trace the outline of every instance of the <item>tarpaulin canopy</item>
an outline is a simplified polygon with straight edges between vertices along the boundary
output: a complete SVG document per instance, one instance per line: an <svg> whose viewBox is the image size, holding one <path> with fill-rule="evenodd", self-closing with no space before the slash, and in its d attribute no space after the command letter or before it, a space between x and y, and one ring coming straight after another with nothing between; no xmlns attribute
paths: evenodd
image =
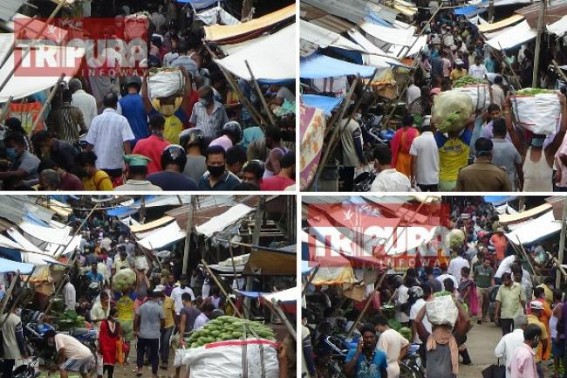
<svg viewBox="0 0 567 378"><path fill-rule="evenodd" d="M311 284L315 286L328 285L352 284L356 282L356 280L352 267L350 266L336 267L331 267L321 266L312 280Z"/></svg>
<svg viewBox="0 0 567 378"><path fill-rule="evenodd" d="M553 205L546 203L531 209L521 212L513 214L505 214L499 217L499 222L503 224L507 224L521 222L542 214L547 212L553 209Z"/></svg>
<svg viewBox="0 0 567 378"><path fill-rule="evenodd" d="M343 101L343 97L332 97L313 94L304 94L301 98L304 104L308 106L316 108L322 110L325 114L327 116L331 115L331 112Z"/></svg>
<svg viewBox="0 0 567 378"><path fill-rule="evenodd" d="M238 24L241 22L229 13L219 6L212 8L196 14L195 17L203 22L207 25L213 25L219 23L218 21L225 25L231 25Z"/></svg>
<svg viewBox="0 0 567 378"><path fill-rule="evenodd" d="M527 21L524 21L519 24L507 30L503 33L494 38L487 41L490 46L498 50L510 49L536 38L536 32L532 30Z"/></svg>
<svg viewBox="0 0 567 378"><path fill-rule="evenodd" d="M71 230L70 228L56 229L57 228L39 226L28 222L23 222L18 225L23 231L37 239L49 243L61 245L66 245L70 241L69 234Z"/></svg>
<svg viewBox="0 0 567 378"><path fill-rule="evenodd" d="M228 227L234 224L255 210L253 208L243 204L237 204L224 213L218 216L213 217L207 222L195 227L197 233L203 235L208 238L212 236L216 233L224 230Z"/></svg>
<svg viewBox="0 0 567 378"><path fill-rule="evenodd" d="M367 53L372 54L378 55L386 57L390 55L387 52L381 49L370 41L356 29L350 29L347 33L358 45L362 46Z"/></svg>
<svg viewBox="0 0 567 378"><path fill-rule="evenodd" d="M547 25L547 30L551 33L561 37L567 33L567 16L563 16L561 19L556 22L549 25Z"/></svg>
<svg viewBox="0 0 567 378"><path fill-rule="evenodd" d="M484 196L484 201L488 203L490 203L496 206L500 205L513 201L519 197L516 196Z"/></svg>
<svg viewBox="0 0 567 378"><path fill-rule="evenodd" d="M296 57L295 44L289 42L296 40L296 29L295 24L293 24L257 42L243 48L234 54L222 59L217 59L214 61L238 77L248 81L252 79L245 61L247 61L254 76L259 81L266 80L271 81L295 79L296 75Z"/></svg>
<svg viewBox="0 0 567 378"><path fill-rule="evenodd" d="M11 229L6 230L10 238L11 238L21 246L22 251L39 253L40 254L44 253L44 252L32 243L20 233L16 230L13 228L9 228Z"/></svg>
<svg viewBox="0 0 567 378"><path fill-rule="evenodd" d="M519 245L528 245L544 239L557 233L560 231L562 226L560 221L556 221L552 210L535 219L529 220L520 225L511 232L504 235L513 243Z"/></svg>
<svg viewBox="0 0 567 378"><path fill-rule="evenodd" d="M310 274L317 268L318 264L313 262L302 260L301 263L301 271L302 275L306 275Z"/></svg>
<svg viewBox="0 0 567 378"><path fill-rule="evenodd" d="M31 274L34 269L35 268L33 264L23 263L17 262L2 258L0 258L0 273L4 273L15 272L19 271L22 274Z"/></svg>
<svg viewBox="0 0 567 378"><path fill-rule="evenodd" d="M43 266L56 264L59 265L64 265L52 257L44 254L28 252L22 252L21 254L22 260L26 263L32 264L36 266Z"/></svg>
<svg viewBox="0 0 567 378"><path fill-rule="evenodd" d="M213 25L204 27L206 37L204 38L208 41L220 43L222 41L228 41L244 35L248 34L267 28L296 15L296 5L292 4L277 11L247 22L234 25ZM289 39L287 44L294 45L288 42L293 41Z"/></svg>
<svg viewBox="0 0 567 378"><path fill-rule="evenodd" d="M307 188L313 180L322 154L322 150L324 146L324 140L326 125L325 115L323 110L308 106L304 103L300 103L300 138L301 144L300 149L301 153L300 166L300 188L303 190Z"/></svg>
<svg viewBox="0 0 567 378"><path fill-rule="evenodd" d="M243 274L253 275L274 276L295 276L297 269L297 255L296 251L290 252L280 250L276 250L263 247L255 247L251 252Z"/></svg>
<svg viewBox="0 0 567 378"><path fill-rule="evenodd" d="M300 77L306 79L328 78L333 77L339 77L358 74L362 77L371 77L375 71L374 67L365 66L352 63L333 58L324 55L314 54L312 56L301 59L300 66Z"/></svg>
<svg viewBox="0 0 567 378"><path fill-rule="evenodd" d="M366 22L359 26L367 33L383 42L390 44L404 46L411 46L415 39L414 35L415 33L415 27L411 27L407 29L391 28Z"/></svg>
<svg viewBox="0 0 567 378"><path fill-rule="evenodd" d="M137 241L139 245L149 250L162 248L168 245L185 238L187 232L181 230L177 222L172 222L172 223L164 227L155 230L148 236L142 239Z"/></svg>
<svg viewBox="0 0 567 378"><path fill-rule="evenodd" d="M211 6L217 3L225 2L223 1L225 0L175 0L179 3L188 3L194 8L197 10L203 9Z"/></svg>
<svg viewBox="0 0 567 378"><path fill-rule="evenodd" d="M317 45L320 48L334 47L354 51L366 51L363 47L347 39L339 34L314 24L300 19L300 38Z"/></svg>
<svg viewBox="0 0 567 378"><path fill-rule="evenodd" d="M274 300L277 302L285 303L289 303L296 302L299 297L301 296L301 291L299 287L294 287L282 291L270 293L261 293L261 297L272 304L272 300Z"/></svg>
<svg viewBox="0 0 567 378"><path fill-rule="evenodd" d="M250 254L246 254L238 256L222 261L217 264L213 264L209 265L210 268L219 272L224 273L232 273L236 272L237 274L242 273L249 259Z"/></svg>
<svg viewBox="0 0 567 378"><path fill-rule="evenodd" d="M135 234L140 233L146 232L165 225L175 220L172 216L165 216L159 219L146 223L142 224L138 223L132 224L130 227L130 231Z"/></svg>
<svg viewBox="0 0 567 378"><path fill-rule="evenodd" d="M0 93L0 103L5 102L12 96L16 100L26 97L54 86L58 82L60 74L66 74L65 79L68 80L76 74L80 67L62 67L56 70L53 67L42 73L42 68L36 68L37 74L31 77L29 71L31 68L21 68L16 69L14 74L10 76L11 73L16 64L20 61L23 54L23 50L10 54L5 64L0 69L0 83L8 81ZM80 57L84 56L85 50L81 48L48 46L39 45L37 48L45 52L45 56L73 56ZM11 46L14 38L14 34L7 33L5 34L0 34L0 46ZM33 54L38 58L43 54ZM37 61L33 64L39 64Z"/></svg>
<svg viewBox="0 0 567 378"><path fill-rule="evenodd" d="M468 18L471 17L475 16L484 12L486 12L486 8L484 6L480 5L469 5L464 7L456 8L453 10L456 15L463 15Z"/></svg>
<svg viewBox="0 0 567 378"><path fill-rule="evenodd" d="M485 33L494 32L501 29L511 26L523 20L524 20L524 16L516 14L500 21L493 23L479 24L478 28L481 33Z"/></svg>

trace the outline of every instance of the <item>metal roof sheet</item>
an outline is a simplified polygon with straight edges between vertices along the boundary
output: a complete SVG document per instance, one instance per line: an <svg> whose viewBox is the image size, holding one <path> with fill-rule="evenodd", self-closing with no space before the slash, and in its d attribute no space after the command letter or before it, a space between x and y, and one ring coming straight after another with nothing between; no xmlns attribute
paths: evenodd
<svg viewBox="0 0 567 378"><path fill-rule="evenodd" d="M24 2L24 0L2 0L0 3L0 20L2 20L9 21L17 12Z"/></svg>

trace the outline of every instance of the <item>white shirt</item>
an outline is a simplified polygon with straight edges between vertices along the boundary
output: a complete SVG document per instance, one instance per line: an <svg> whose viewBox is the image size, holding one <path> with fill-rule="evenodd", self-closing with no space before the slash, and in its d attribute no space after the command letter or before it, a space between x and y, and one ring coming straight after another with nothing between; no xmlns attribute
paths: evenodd
<svg viewBox="0 0 567 378"><path fill-rule="evenodd" d="M199 316L195 319L194 326L193 330L197 330L204 326L209 320L209 318L203 313L202 313L198 315Z"/></svg>
<svg viewBox="0 0 567 378"><path fill-rule="evenodd" d="M395 315L396 320L402 323L407 323L409 320L408 314L407 316L405 312L399 310L400 306L407 303L409 296L409 288L402 284L397 290L395 296L396 294L395 303L396 307L397 307Z"/></svg>
<svg viewBox="0 0 567 378"><path fill-rule="evenodd" d="M387 357L387 377L396 378L400 376L400 368L398 363L401 349L408 345L409 343L405 338L396 331L392 329L388 329L380 335L377 345L377 347L386 353Z"/></svg>
<svg viewBox="0 0 567 378"><path fill-rule="evenodd" d="M426 304L426 302L423 298L419 298L414 304L411 308L409 317L410 321L414 321L421 310ZM426 316L424 316L422 322L425 329L431 334L432 332L432 328L431 324ZM413 343L418 344L422 344L422 342L417 332L416 332Z"/></svg>
<svg viewBox="0 0 567 378"><path fill-rule="evenodd" d="M75 91L72 96L72 100L71 104L79 108L82 112L86 127L88 129L91 127L92 121L98 114L96 101L95 97L89 94L82 89Z"/></svg>
<svg viewBox="0 0 567 378"><path fill-rule="evenodd" d="M510 255L512 256L505 257L501 262L499 266L494 275L494 278L501 278L503 273L510 273L512 264L514 263L516 259L516 255Z"/></svg>
<svg viewBox="0 0 567 378"><path fill-rule="evenodd" d="M403 174L397 171L393 168L387 169L379 173L373 182L370 191L375 192L409 192L411 188L411 184L409 178Z"/></svg>
<svg viewBox="0 0 567 378"><path fill-rule="evenodd" d="M495 348L495 354L497 358L501 359L500 364L506 366L508 365L508 361L512 361L513 353L524 341L523 329L516 329L511 333L509 333L502 337L499 342ZM511 378L511 372L506 368L506 377Z"/></svg>
<svg viewBox="0 0 567 378"><path fill-rule="evenodd" d="M451 260L448 267L448 274L454 276L457 282L456 289L458 286L458 282L462 281L461 280L461 269L464 267L469 267L470 269L470 265L468 261L462 257L461 256L457 256L457 257Z"/></svg>
<svg viewBox="0 0 567 378"><path fill-rule="evenodd" d="M174 309L176 314L179 315L180 312L183 307L182 299L182 295L185 293L189 293L192 301L195 300L195 296L193 290L189 287L186 286L183 290L179 285L179 287L175 287L172 291L170 296L174 301Z"/></svg>
<svg viewBox="0 0 567 378"><path fill-rule="evenodd" d="M68 281L64 287L64 294L65 310L71 310L75 311L77 302L76 299L76 290L72 283Z"/></svg>
<svg viewBox="0 0 567 378"><path fill-rule="evenodd" d="M407 96L407 104L408 106L414 101L420 97L421 97L421 91L419 87L418 87L414 84L413 84L408 87L406 92Z"/></svg>
<svg viewBox="0 0 567 378"><path fill-rule="evenodd" d="M478 65L474 64L469 67L469 75L475 78L482 79L484 79L488 72L484 64L482 64Z"/></svg>
<svg viewBox="0 0 567 378"><path fill-rule="evenodd" d="M416 170L415 175L417 184L424 185L435 185L439 183L439 154L438 147L432 132L427 131L424 132L413 140L409 153L416 158Z"/></svg>
<svg viewBox="0 0 567 378"><path fill-rule="evenodd" d="M118 114L116 110L110 108L106 108L103 113L95 117L87 135L86 140L89 144L94 145L93 150L97 156L96 167L100 169L122 169L124 164L123 160L124 152L123 142L136 139L126 118Z"/></svg>

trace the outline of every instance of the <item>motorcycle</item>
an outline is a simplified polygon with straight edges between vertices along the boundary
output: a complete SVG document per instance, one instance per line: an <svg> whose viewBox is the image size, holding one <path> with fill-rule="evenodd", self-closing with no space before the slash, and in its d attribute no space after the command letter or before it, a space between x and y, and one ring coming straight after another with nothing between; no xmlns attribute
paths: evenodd
<svg viewBox="0 0 567 378"><path fill-rule="evenodd" d="M343 370L344 363L349 351L348 344L341 336L328 336L324 339L324 343L327 353L324 357L324 365L326 366L326 370L324 376L330 378L345 378L347 377Z"/></svg>
<svg viewBox="0 0 567 378"><path fill-rule="evenodd" d="M363 139L367 145L371 146L382 145L388 145L393 137L395 132L389 129L382 129L380 126L383 117L370 113L368 113L361 116L360 121L361 130L362 130Z"/></svg>
<svg viewBox="0 0 567 378"><path fill-rule="evenodd" d="M42 372L37 369L38 365L38 357L32 357L30 363L18 366L13 370L12 375L13 378L36 378L40 376ZM0 369L3 370L4 366L3 365L4 361L0 359Z"/></svg>
<svg viewBox="0 0 567 378"><path fill-rule="evenodd" d="M43 318L44 314L38 311L23 309L21 316L22 320L24 337L27 346L30 350L30 354L38 357L46 361L51 359L54 354L47 344L44 337L47 332L51 330L55 330L55 328L50 324L43 322Z"/></svg>
<svg viewBox="0 0 567 378"><path fill-rule="evenodd" d="M400 378L421 378L425 377L425 371L422 365L421 358L419 352L420 344L411 344L409 347L406 355L399 364L400 366Z"/></svg>
<svg viewBox="0 0 567 378"><path fill-rule="evenodd" d="M374 181L377 175L375 171L371 171L367 172L364 172L355 177L354 182L354 191L357 192L366 192L370 191L372 184Z"/></svg>

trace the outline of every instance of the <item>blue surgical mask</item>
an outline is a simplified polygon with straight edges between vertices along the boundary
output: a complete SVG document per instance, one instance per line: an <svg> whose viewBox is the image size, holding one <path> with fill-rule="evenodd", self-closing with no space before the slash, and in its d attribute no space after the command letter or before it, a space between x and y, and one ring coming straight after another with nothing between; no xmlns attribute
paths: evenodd
<svg viewBox="0 0 567 378"><path fill-rule="evenodd" d="M17 153L15 148L7 148L6 151L6 155L9 160L16 160L17 156Z"/></svg>

